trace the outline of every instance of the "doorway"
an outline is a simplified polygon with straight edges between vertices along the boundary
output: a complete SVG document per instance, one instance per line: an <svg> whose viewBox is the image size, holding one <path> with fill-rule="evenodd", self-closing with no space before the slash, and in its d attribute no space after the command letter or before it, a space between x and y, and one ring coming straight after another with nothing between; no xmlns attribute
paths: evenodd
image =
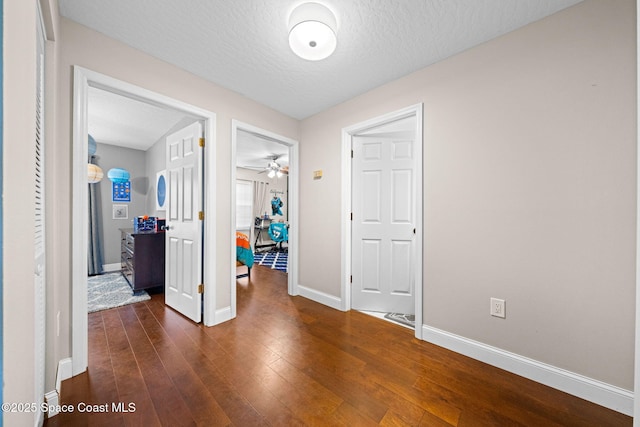
<svg viewBox="0 0 640 427"><path fill-rule="evenodd" d="M90 87L98 88L157 106L181 112L204 122L204 137L211 149L205 150L204 161L204 171L215 164L215 114L211 112L119 80L76 66L74 70L73 127L73 165L72 250L72 320L72 376L79 374L87 370L88 358L87 272L88 220L87 168L88 150L87 138L88 132L88 100ZM215 246L215 218L216 206L214 198L207 198L205 202L205 209L208 213L204 226L204 252L207 257L204 261L204 280L208 283L215 283L216 262L214 249L207 246ZM204 309L204 325L211 326L218 323L216 316L216 291L213 286L209 293L205 290L203 299ZM215 188L215 174L206 174L205 185L209 188Z"/></svg>
<svg viewBox="0 0 640 427"><path fill-rule="evenodd" d="M232 120L232 154L231 205L232 209L231 218L232 222L231 227L232 240L231 253L231 259L236 260L236 209L237 197L236 184L238 177L236 166L246 166L238 164L238 147L240 138L250 136L256 139L276 144L285 148L289 166L286 172L288 176L287 205L282 207L286 209L286 217L288 225L287 260L287 279L289 295L298 295L297 279L298 275L298 199L299 178L298 153L298 141L294 140L236 120ZM230 291L231 297L231 318L236 317L237 294L236 287L236 262L231 262L231 277ZM273 162L277 163L278 159L264 159L264 166L269 166ZM275 189L273 194L266 192L269 197L276 197L280 195L279 191L285 191ZM255 234L249 233L253 237L252 241L255 245Z"/></svg>
<svg viewBox="0 0 640 427"><path fill-rule="evenodd" d="M422 202L422 105L419 104L356 124L343 130L343 191L342 195L343 217L342 242L343 253L342 272L342 298L344 310L356 309L364 311L410 314L415 316L415 336L421 339L422 309L422 227L423 223Z"/></svg>

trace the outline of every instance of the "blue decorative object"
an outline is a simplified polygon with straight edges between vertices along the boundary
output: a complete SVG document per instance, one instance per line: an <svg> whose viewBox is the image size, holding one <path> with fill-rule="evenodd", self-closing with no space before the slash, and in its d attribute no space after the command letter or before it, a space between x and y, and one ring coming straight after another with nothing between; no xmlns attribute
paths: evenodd
<svg viewBox="0 0 640 427"><path fill-rule="evenodd" d="M90 156L95 154L97 150L97 145L95 140L89 133L88 138L88 153Z"/></svg>
<svg viewBox="0 0 640 427"><path fill-rule="evenodd" d="M157 185L157 206L160 208L164 208L166 196L166 182L165 177L162 173L158 176Z"/></svg>
<svg viewBox="0 0 640 427"><path fill-rule="evenodd" d="M107 176L113 183L121 183L128 182L130 178L130 174L127 170L120 168L113 168L108 171Z"/></svg>
<svg viewBox="0 0 640 427"><path fill-rule="evenodd" d="M112 184L112 201L117 202L131 202L131 190L130 181L122 182L115 182L115 180Z"/></svg>

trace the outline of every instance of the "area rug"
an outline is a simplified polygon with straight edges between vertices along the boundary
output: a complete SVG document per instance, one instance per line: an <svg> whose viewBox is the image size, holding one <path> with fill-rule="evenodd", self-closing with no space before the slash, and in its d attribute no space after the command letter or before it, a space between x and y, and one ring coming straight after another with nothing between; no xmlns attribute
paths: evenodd
<svg viewBox="0 0 640 427"><path fill-rule="evenodd" d="M288 258L288 252L279 252L271 251L273 252L259 253L254 254L254 262L260 265L264 266L281 271L287 272Z"/></svg>
<svg viewBox="0 0 640 427"><path fill-rule="evenodd" d="M89 313L95 312L138 302L149 300L150 296L146 291L142 290L134 292L120 271L88 277L88 297L87 304Z"/></svg>
<svg viewBox="0 0 640 427"><path fill-rule="evenodd" d="M395 322L408 326L415 329L415 315L411 314L412 315L397 313L386 313L384 317Z"/></svg>

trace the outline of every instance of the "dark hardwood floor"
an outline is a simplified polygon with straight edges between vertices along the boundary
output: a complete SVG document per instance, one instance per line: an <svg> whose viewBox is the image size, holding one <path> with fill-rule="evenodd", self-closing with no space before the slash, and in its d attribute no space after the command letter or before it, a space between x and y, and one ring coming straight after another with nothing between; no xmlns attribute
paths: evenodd
<svg viewBox="0 0 640 427"><path fill-rule="evenodd" d="M63 382L61 403L74 406L74 413L63 413L46 421L45 426L214 426L223 425L246 426L336 425L359 426L377 425L402 426L632 426L631 418L414 338L412 330L356 312L340 312L303 298L287 296L286 274L258 266L252 270L250 283L246 277L238 280L237 319L209 328L193 323L164 305L162 293L148 301L89 315L89 371Z"/></svg>

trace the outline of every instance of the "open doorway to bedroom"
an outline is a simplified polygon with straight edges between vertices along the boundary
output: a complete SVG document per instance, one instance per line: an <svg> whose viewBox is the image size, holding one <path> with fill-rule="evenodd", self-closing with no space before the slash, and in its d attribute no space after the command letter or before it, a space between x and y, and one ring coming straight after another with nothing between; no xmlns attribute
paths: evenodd
<svg viewBox="0 0 640 427"><path fill-rule="evenodd" d="M215 147L215 114L211 112L177 100L78 66L74 66L73 113L73 179L72 186L74 196L72 214L73 233L72 262L72 359L72 376L86 371L88 364L88 340L87 269L89 230L88 217L89 206L87 184L90 178L88 174L89 94L90 90L96 88L157 107L174 111L190 117L203 124L202 132L204 139L211 147ZM216 242L215 225L216 201L210 198L204 200L204 208L209 213L208 220L204 224L202 275L205 282L213 282L212 277L215 273L217 264L216 259L211 256L210 242ZM215 307L216 293L214 288L210 292L205 289L203 295L203 308L201 312L206 326L212 326L217 320ZM113 207L110 213L112 219L132 220L133 211L128 204L122 203L127 208ZM215 150L205 150L202 156L203 171L215 163ZM211 174L208 174L206 184L213 188L215 181ZM108 171L103 171L103 179L108 179ZM130 192L134 184L130 182Z"/></svg>
<svg viewBox="0 0 640 427"><path fill-rule="evenodd" d="M235 317L237 286L252 286L259 277L269 277L265 269L273 270L273 274L287 275L288 293L292 295L297 294L296 284L297 222L297 191L298 185L297 162L297 141L290 139L244 123L233 121L232 128L232 144L234 162L232 182L233 229L232 268L232 310ZM265 271L265 275L256 275L256 271Z"/></svg>
<svg viewBox="0 0 640 427"><path fill-rule="evenodd" d="M162 175L166 167L166 136L199 120L193 116L165 107L161 107L95 87L89 87L88 92L89 198L88 222L89 226L88 253L88 312L90 313L149 299L149 292L164 293L164 241L161 228L156 226L166 218L166 203L159 203L158 177ZM141 229L134 229L136 218L150 218ZM138 249L134 251L134 240L139 240ZM155 217L159 219L154 227L150 226ZM127 180L122 179L125 173Z"/></svg>

